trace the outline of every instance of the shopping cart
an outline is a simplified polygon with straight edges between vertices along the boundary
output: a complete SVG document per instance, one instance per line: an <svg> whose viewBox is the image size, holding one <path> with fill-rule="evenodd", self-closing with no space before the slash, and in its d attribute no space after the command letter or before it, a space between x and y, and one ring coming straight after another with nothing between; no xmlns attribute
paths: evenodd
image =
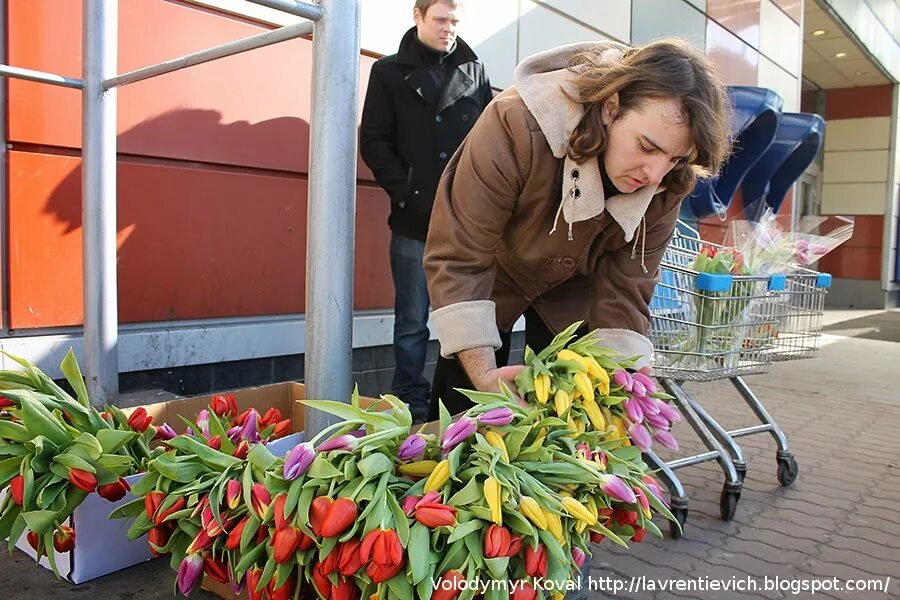
<svg viewBox="0 0 900 600"><path fill-rule="evenodd" d="M658 469L670 492L672 512L682 527L686 521L688 499L674 469L714 460L718 462L726 478L720 497L720 515L723 520L733 519L746 471L746 460L735 438L768 431L776 438L777 446L778 481L788 486L796 479L798 467L782 431L742 379L746 375L766 372L775 358L789 356L817 342L821 316L823 280L811 271L804 270L791 279L787 276L738 276L701 273L690 269L702 246L722 248L701 240L698 233L683 225L693 236L676 232L664 255L660 269L660 281L650 305L651 317L650 335L655 347L654 370L657 378L709 451L665 463L652 451L647 453L647 461ZM762 424L731 431L725 430L683 386L685 381L707 381L729 379ZM680 528L673 523L671 530L673 537L680 535ZM814 281L815 293L807 294L808 286Z"/></svg>

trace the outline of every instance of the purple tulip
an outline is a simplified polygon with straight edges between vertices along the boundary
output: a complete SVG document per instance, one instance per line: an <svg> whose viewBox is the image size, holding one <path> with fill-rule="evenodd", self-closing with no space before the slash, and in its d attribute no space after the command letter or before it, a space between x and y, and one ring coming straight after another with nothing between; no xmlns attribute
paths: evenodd
<svg viewBox="0 0 900 600"><path fill-rule="evenodd" d="M231 588L235 596L238 597L242 594L245 586L245 578L241 577L240 581L231 583Z"/></svg>
<svg viewBox="0 0 900 600"><path fill-rule="evenodd" d="M647 391L643 383L635 379L633 379L632 387L631 392L633 396L647 396Z"/></svg>
<svg viewBox="0 0 900 600"><path fill-rule="evenodd" d="M625 411L628 418L631 422L636 423L643 421L644 415L640 402L634 398L629 398L625 400L624 405Z"/></svg>
<svg viewBox="0 0 900 600"><path fill-rule="evenodd" d="M635 396L634 398L639 402L642 408L645 415L652 414L659 414L660 410L655 399L651 398L647 396Z"/></svg>
<svg viewBox="0 0 900 600"><path fill-rule="evenodd" d="M202 434L205 438L209 439L210 435L209 428L209 414L207 409L202 409L198 414L197 421L196 423Z"/></svg>
<svg viewBox="0 0 900 600"><path fill-rule="evenodd" d="M587 559L587 556L585 552L579 548L575 546L573 546L571 551L572 557L576 565L579 569L583 566Z"/></svg>
<svg viewBox="0 0 900 600"><path fill-rule="evenodd" d="M514 417L513 411L507 407L499 407L487 411L479 415L478 419L482 424L492 426L502 426L509 425L512 421Z"/></svg>
<svg viewBox="0 0 900 600"><path fill-rule="evenodd" d="M200 579L203 573L204 561L200 554L193 553L187 555L182 561L179 566L177 574L177 584L180 591L184 596L189 596L193 591Z"/></svg>
<svg viewBox="0 0 900 600"><path fill-rule="evenodd" d="M186 435L190 436L195 437L195 434L192 427L188 427L185 432Z"/></svg>
<svg viewBox="0 0 900 600"><path fill-rule="evenodd" d="M258 426L257 426L259 414L255 409L250 409L241 427L239 434L239 438L251 442L258 442L259 440Z"/></svg>
<svg viewBox="0 0 900 600"><path fill-rule="evenodd" d="M613 377L614 382L625 389L625 391L630 392L632 391L633 383L633 378L628 372L623 369L619 369L614 372Z"/></svg>
<svg viewBox="0 0 900 600"><path fill-rule="evenodd" d="M473 434L477 429L478 424L475 420L467 416L463 416L456 422L452 424L445 430L442 442L442 449L445 453L448 452Z"/></svg>
<svg viewBox="0 0 900 600"><path fill-rule="evenodd" d="M342 450L351 451L357 446L357 438L348 434L344 434L332 438L321 444L317 447L318 452L326 452L334 450Z"/></svg>
<svg viewBox="0 0 900 600"><path fill-rule="evenodd" d="M410 434L399 447L397 455L401 461L408 461L420 458L423 455L426 448L426 441L420 434Z"/></svg>
<svg viewBox="0 0 900 600"><path fill-rule="evenodd" d="M653 439L664 447L672 451L678 451L679 447L675 438L669 431L663 429L659 429L653 432Z"/></svg>
<svg viewBox="0 0 900 600"><path fill-rule="evenodd" d="M237 443L240 439L240 435L242 427L240 426L235 426L227 430L226 435L233 443Z"/></svg>
<svg viewBox="0 0 900 600"><path fill-rule="evenodd" d="M166 423L162 423L157 429L157 433L158 437L162 440L168 440L173 439L177 435L173 428Z"/></svg>
<svg viewBox="0 0 900 600"><path fill-rule="evenodd" d="M659 414L644 414L645 422L651 426L655 429L669 430L671 426L670 422L663 416Z"/></svg>
<svg viewBox="0 0 900 600"><path fill-rule="evenodd" d="M358 429L350 432L347 434L357 438L361 438L365 436L366 434L366 430L364 426L363 426Z"/></svg>
<svg viewBox="0 0 900 600"><path fill-rule="evenodd" d="M632 504L636 502L636 497L632 489L627 486L619 477L609 474L600 474L601 481L600 486L603 492L612 499L625 503Z"/></svg>
<svg viewBox="0 0 900 600"><path fill-rule="evenodd" d="M650 449L652 445L652 439L648 430L641 423L636 423L628 426L628 432L629 436L636 446L643 451L646 451Z"/></svg>
<svg viewBox="0 0 900 600"><path fill-rule="evenodd" d="M671 422L681 422L683 419L682 415L673 407L667 403L662 401L657 401L657 406L659 409L659 413Z"/></svg>
<svg viewBox="0 0 900 600"><path fill-rule="evenodd" d="M654 380L643 373L637 372L632 375L633 381L641 383L649 394L655 393L658 389L656 384Z"/></svg>
<svg viewBox="0 0 900 600"><path fill-rule="evenodd" d="M310 442L304 442L298 444L290 451L285 459L283 467L283 475L286 480L294 480L306 472L316 456L315 450Z"/></svg>

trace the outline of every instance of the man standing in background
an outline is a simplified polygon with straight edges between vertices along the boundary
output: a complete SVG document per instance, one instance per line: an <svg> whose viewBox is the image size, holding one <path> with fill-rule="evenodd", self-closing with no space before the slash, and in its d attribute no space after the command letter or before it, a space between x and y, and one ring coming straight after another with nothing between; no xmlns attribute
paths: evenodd
<svg viewBox="0 0 900 600"><path fill-rule="evenodd" d="M490 83L481 62L469 46L456 35L462 7L461 0L416 0L413 12L415 24L402 38L397 54L381 58L372 67L361 122L361 153L363 159L392 201L388 223L391 230L390 258L395 293L393 346L396 363L391 392L408 404L415 422L425 422L429 402L430 384L423 374L429 337L428 327L429 301L423 265L424 246L437 184L447 163L492 97Z"/></svg>

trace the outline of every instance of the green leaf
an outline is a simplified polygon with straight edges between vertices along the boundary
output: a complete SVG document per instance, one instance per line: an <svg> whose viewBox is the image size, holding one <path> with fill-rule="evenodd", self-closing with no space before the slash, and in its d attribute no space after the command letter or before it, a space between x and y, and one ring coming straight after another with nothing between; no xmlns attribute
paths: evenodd
<svg viewBox="0 0 900 600"><path fill-rule="evenodd" d="M55 456L54 461L55 462L69 469L78 469L86 471L92 474L96 474L97 470L95 465L80 457L70 453L63 453Z"/></svg>
<svg viewBox="0 0 900 600"><path fill-rule="evenodd" d="M357 468L362 475L368 479L372 479L384 473L393 471L394 467L393 463L389 457L379 451L371 454L357 463Z"/></svg>
<svg viewBox="0 0 900 600"><path fill-rule="evenodd" d="M171 447L180 450L189 455L195 455L205 464L220 471L227 469L241 462L240 459L225 454L212 448L192 437L182 435L169 440L166 444Z"/></svg>
<svg viewBox="0 0 900 600"><path fill-rule="evenodd" d="M454 541L446 551L442 562L435 573L442 574L450 569L460 569L465 561L466 555L465 536Z"/></svg>
<svg viewBox="0 0 900 600"><path fill-rule="evenodd" d="M423 581L431 574L429 560L429 553L425 551L421 551L418 549L425 549L430 547L430 530L420 523L417 523L411 528L408 548L416 550L408 553L411 568L412 582L415 586Z"/></svg>
<svg viewBox="0 0 900 600"><path fill-rule="evenodd" d="M471 478L465 486L454 494L448 501L449 505L457 507L465 506L482 499L482 487L475 478Z"/></svg>
<svg viewBox="0 0 900 600"><path fill-rule="evenodd" d="M485 562L487 566L487 569L494 579L499 580L507 580L507 569L509 561L509 557L499 557L497 558L485 558Z"/></svg>
<svg viewBox="0 0 900 600"><path fill-rule="evenodd" d="M34 436L21 424L6 420L0 420L0 437L15 442L23 442L30 441Z"/></svg>
<svg viewBox="0 0 900 600"><path fill-rule="evenodd" d="M299 401L306 406L337 416L346 421L362 421L371 426L380 429L396 426L398 424L395 418L388 413L374 412L369 412L355 408L350 403L327 400L304 400Z"/></svg>
<svg viewBox="0 0 900 600"><path fill-rule="evenodd" d="M61 421L38 401L27 397L21 398L22 405L22 420L28 430L35 436L41 435L47 438L57 445L68 444L73 440Z"/></svg>
<svg viewBox="0 0 900 600"><path fill-rule="evenodd" d="M104 468L121 474L133 470L135 465L134 459L129 456L125 456L117 454L102 454L97 460L97 464Z"/></svg>
<svg viewBox="0 0 900 600"><path fill-rule="evenodd" d="M38 494L36 500L38 506L43 509L49 509L60 494L65 491L68 485L68 481L59 478L54 475L53 477L54 481L45 485Z"/></svg>
<svg viewBox="0 0 900 600"><path fill-rule="evenodd" d="M402 545L404 548L408 547L410 532L408 518L400 506L394 494L390 492L385 495L387 501L388 507L392 514L394 523L394 527Z"/></svg>
<svg viewBox="0 0 900 600"><path fill-rule="evenodd" d="M19 539L22 535L27 527L26 521L25 520L20 513L16 513L16 517L11 526L8 536L8 549L10 553L12 553Z"/></svg>
<svg viewBox="0 0 900 600"><path fill-rule="evenodd" d="M96 460L104 451L102 446L97 438L88 432L83 432L75 438L73 443L78 446L84 449L84 450L92 460Z"/></svg>
<svg viewBox="0 0 900 600"><path fill-rule="evenodd" d="M24 458L23 456L15 456L0 461L0 488L5 487L11 479L20 473L20 468Z"/></svg>
<svg viewBox="0 0 900 600"><path fill-rule="evenodd" d="M136 518L141 514L146 512L144 501L144 498L137 498L118 507L111 511L107 519L113 519Z"/></svg>
<svg viewBox="0 0 900 600"><path fill-rule="evenodd" d="M264 541L242 555L240 560L235 568L235 571L245 571L255 564L260 557L265 553L265 547L268 541ZM247 530L245 527L245 533Z"/></svg>
<svg viewBox="0 0 900 600"><path fill-rule="evenodd" d="M412 587L406 578L406 573L402 570L387 582L387 586L390 591L389 595L391 599L402 600L414 600L413 591Z"/></svg>
<svg viewBox="0 0 900 600"><path fill-rule="evenodd" d="M447 540L448 543L452 543L469 535L480 531L484 527L485 523L477 519L473 519L464 523L459 523L454 527Z"/></svg>
<svg viewBox="0 0 900 600"><path fill-rule="evenodd" d="M252 448L247 457L250 462L261 470L266 471L277 461L277 458L266 448L264 444L257 444Z"/></svg>
<svg viewBox="0 0 900 600"><path fill-rule="evenodd" d="M321 455L317 455L307 471L307 477L313 479L331 480L342 476L342 472L331 464L326 458Z"/></svg>
<svg viewBox="0 0 900 600"><path fill-rule="evenodd" d="M72 348L69 349L60 365L61 370L70 385L75 392L78 400L84 407L90 406L89 398L82 374L79 367Z"/></svg>
<svg viewBox="0 0 900 600"><path fill-rule="evenodd" d="M240 547L242 555L255 537L261 523L260 519L253 513L249 513L247 522L241 534Z"/></svg>
<svg viewBox="0 0 900 600"><path fill-rule="evenodd" d="M55 556L55 552L53 546L54 530L50 529L43 534L43 544L47 551L47 558L52 571L57 578L60 577L56 563Z"/></svg>
<svg viewBox="0 0 900 600"><path fill-rule="evenodd" d="M23 519L24 519L29 529L40 535L45 533L48 529L53 527L58 515L56 511L44 510L35 510L20 513Z"/></svg>
<svg viewBox="0 0 900 600"><path fill-rule="evenodd" d="M177 463L170 461L161 461L162 456L167 456L163 455L151 461L152 468L159 472L161 476L179 483L189 483L194 481L203 473L207 471L207 468L200 464L195 462L183 462Z"/></svg>
<svg viewBox="0 0 900 600"><path fill-rule="evenodd" d="M160 477L158 472L149 471L132 484L131 485L132 494L137 497L142 497L146 495L155 488Z"/></svg>
<svg viewBox="0 0 900 600"><path fill-rule="evenodd" d="M100 444L103 453L112 454L116 452L127 444L137 436L136 432L132 431L125 431L114 429L102 429L97 432L96 437Z"/></svg>

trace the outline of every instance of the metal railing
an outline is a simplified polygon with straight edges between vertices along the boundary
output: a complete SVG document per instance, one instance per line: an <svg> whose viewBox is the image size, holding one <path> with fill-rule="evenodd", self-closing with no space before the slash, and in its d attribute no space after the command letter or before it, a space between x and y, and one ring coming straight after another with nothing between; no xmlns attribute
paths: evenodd
<svg viewBox="0 0 900 600"><path fill-rule="evenodd" d="M294 0L248 0L249 2L311 20L292 24L122 74L117 74L118 2L109 0L83 0L83 78L79 79L2 64L0 75L82 90L82 166L84 326L85 373L91 401L98 405L116 402L118 394L118 334L116 248L116 142L117 87L313 33L313 84L309 178L305 368L307 397L349 399L351 392L354 227L355 223L360 9L359 0L318 0L318 5ZM306 427L309 432L321 431L332 418L307 408Z"/></svg>

